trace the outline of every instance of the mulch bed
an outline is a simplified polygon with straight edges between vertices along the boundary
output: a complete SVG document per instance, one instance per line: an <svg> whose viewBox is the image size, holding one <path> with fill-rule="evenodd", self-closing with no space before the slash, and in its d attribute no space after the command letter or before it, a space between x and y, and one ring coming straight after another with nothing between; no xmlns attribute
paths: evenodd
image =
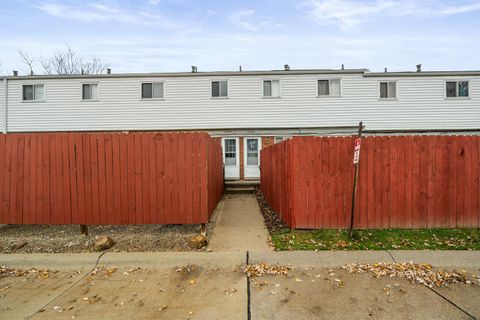
<svg viewBox="0 0 480 320"><path fill-rule="evenodd" d="M200 232L200 225L97 225L88 227L88 235L81 235L79 225L0 225L0 253L71 253L94 252L94 242L95 236L108 235L114 240L116 244L109 250L115 252L151 252L174 251L205 251L205 248L195 249L190 246L189 239ZM210 239L219 211L215 210L209 222L206 226L207 238ZM15 250L16 241L27 242L27 244Z"/></svg>
<svg viewBox="0 0 480 320"><path fill-rule="evenodd" d="M88 235L81 235L79 225L1 225L0 230L0 253L69 253L94 252L94 236L109 235L116 243L111 250L118 251L140 252L145 251L194 251L189 245L189 238L199 232L201 226L195 225L105 225L88 227ZM15 251L14 246L17 240L22 240L28 243Z"/></svg>
<svg viewBox="0 0 480 320"><path fill-rule="evenodd" d="M282 231L291 230L281 219L264 198L263 193L258 189L255 194L260 208L265 221L265 224L269 231L271 235Z"/></svg>

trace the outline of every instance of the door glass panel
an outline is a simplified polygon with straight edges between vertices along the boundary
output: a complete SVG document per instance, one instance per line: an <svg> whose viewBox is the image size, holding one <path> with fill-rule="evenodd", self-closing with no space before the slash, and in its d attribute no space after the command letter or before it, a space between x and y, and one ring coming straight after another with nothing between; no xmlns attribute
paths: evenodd
<svg viewBox="0 0 480 320"><path fill-rule="evenodd" d="M247 165L258 165L258 139L247 139Z"/></svg>
<svg viewBox="0 0 480 320"><path fill-rule="evenodd" d="M236 139L225 139L225 165L231 166L235 166L236 164L236 156L237 158L236 151Z"/></svg>

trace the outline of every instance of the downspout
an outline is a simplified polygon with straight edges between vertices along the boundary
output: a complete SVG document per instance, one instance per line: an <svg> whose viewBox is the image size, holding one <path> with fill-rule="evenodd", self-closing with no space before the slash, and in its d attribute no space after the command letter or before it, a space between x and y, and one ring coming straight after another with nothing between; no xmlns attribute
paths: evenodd
<svg viewBox="0 0 480 320"><path fill-rule="evenodd" d="M7 132L8 118L7 120L8 114L8 89L7 84L8 86L8 81L5 77L4 79L4 120L3 129L3 133L6 134Z"/></svg>

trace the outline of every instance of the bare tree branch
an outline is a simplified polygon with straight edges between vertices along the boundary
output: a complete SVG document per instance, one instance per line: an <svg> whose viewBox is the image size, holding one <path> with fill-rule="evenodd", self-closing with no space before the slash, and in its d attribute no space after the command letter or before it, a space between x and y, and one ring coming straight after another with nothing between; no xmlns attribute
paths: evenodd
<svg viewBox="0 0 480 320"><path fill-rule="evenodd" d="M29 67L30 73L30 75L34 75L34 71L33 66L35 61L36 60L32 57L26 52L22 50L18 50L18 52L21 58L22 58L22 62Z"/></svg>
<svg viewBox="0 0 480 320"><path fill-rule="evenodd" d="M78 57L71 47L67 47L64 51L58 51L50 57L39 56L38 60L42 67L44 74L57 74L61 75L70 74L99 74L104 72L109 65L101 60L100 58L94 56L89 60L84 60L80 57ZM19 52L24 60L22 53L25 53L19 51Z"/></svg>

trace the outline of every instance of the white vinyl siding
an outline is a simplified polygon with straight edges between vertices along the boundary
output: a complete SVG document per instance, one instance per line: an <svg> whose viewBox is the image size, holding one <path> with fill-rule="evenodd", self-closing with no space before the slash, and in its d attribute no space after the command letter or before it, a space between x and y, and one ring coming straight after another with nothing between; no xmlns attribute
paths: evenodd
<svg viewBox="0 0 480 320"><path fill-rule="evenodd" d="M280 97L280 81L278 80L264 80L263 83L263 96L266 97Z"/></svg>
<svg viewBox="0 0 480 320"><path fill-rule="evenodd" d="M164 83L162 82L150 82L148 83L142 83L141 94L141 98L144 99L163 99L164 97Z"/></svg>
<svg viewBox="0 0 480 320"><path fill-rule="evenodd" d="M322 80L318 80L318 85L317 94L319 97L324 96L336 96L336 97L340 96L341 88L340 89L341 84L340 79L328 79L330 80L320 79Z"/></svg>
<svg viewBox="0 0 480 320"><path fill-rule="evenodd" d="M45 92L44 85L42 84L36 84L32 85L23 85L22 88L22 100L25 101L44 101L45 99Z"/></svg>
<svg viewBox="0 0 480 320"><path fill-rule="evenodd" d="M224 80L222 81L212 81L211 86L212 92L212 96L213 98L224 97L228 97L228 82Z"/></svg>
<svg viewBox="0 0 480 320"><path fill-rule="evenodd" d="M98 100L98 84L96 83L86 83L82 84L82 100Z"/></svg>
<svg viewBox="0 0 480 320"><path fill-rule="evenodd" d="M5 82L4 80L0 80L0 132L6 132L5 123L5 117L4 119L5 111Z"/></svg>
<svg viewBox="0 0 480 320"><path fill-rule="evenodd" d="M379 95L381 99L395 99L396 97L396 82L392 81L388 81L390 82L380 82L379 85Z"/></svg>
<svg viewBox="0 0 480 320"><path fill-rule="evenodd" d="M480 129L479 103L480 99L480 76L469 76L469 99L445 99L445 81L464 81L464 77L415 76L409 77L364 77L360 74L341 74L341 97L317 98L317 80L322 77L340 77L336 74L326 75L281 75L281 99L262 99L264 75L240 75L228 78L228 99L211 99L211 82L226 80L224 76L215 77L206 75L187 77L161 76L168 86L168 99L161 101L147 101L139 99L140 83L159 81L156 77L135 77L101 78L101 100L83 104L79 98L79 90L82 82L94 82L98 78L42 79L47 91L47 102L35 104L22 103L22 85L39 83L34 79L8 79L9 104L8 109L8 127L10 132L56 131L199 130L211 130L309 128L357 127L359 121L363 121L368 130L425 130L448 129ZM379 99L379 82L397 81L397 96L402 99L390 101Z"/></svg>

